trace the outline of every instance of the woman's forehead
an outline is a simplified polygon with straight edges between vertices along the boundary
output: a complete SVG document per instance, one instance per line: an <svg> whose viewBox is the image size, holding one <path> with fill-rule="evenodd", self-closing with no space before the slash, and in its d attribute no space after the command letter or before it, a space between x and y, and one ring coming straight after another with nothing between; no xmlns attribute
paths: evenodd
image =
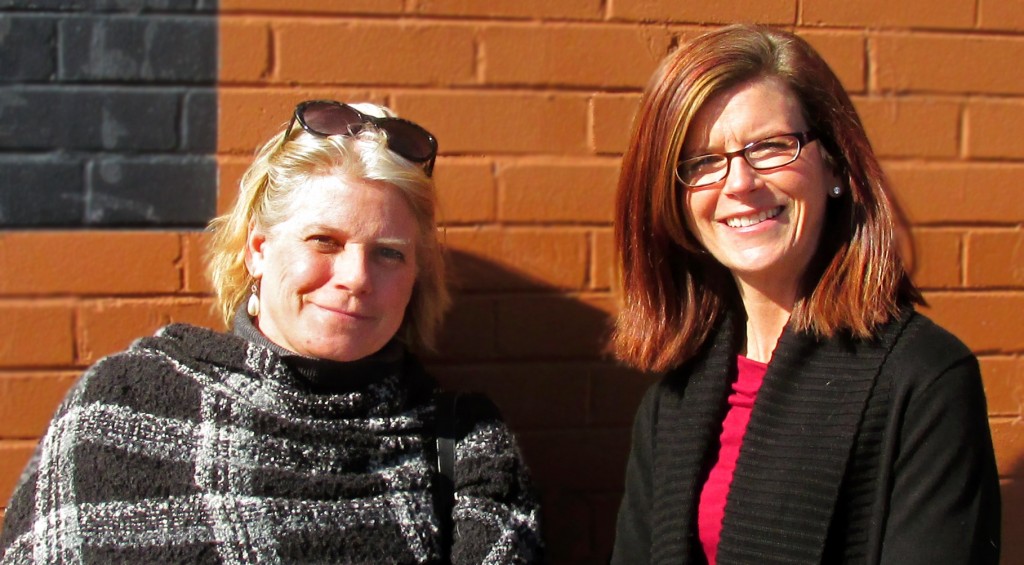
<svg viewBox="0 0 1024 565"><path fill-rule="evenodd" d="M785 83L778 78L768 77L750 80L733 86L710 97L695 114L689 125L684 143L685 148L701 148L718 146L724 143L742 145L770 135L807 129L799 99ZM738 147L728 147L732 150Z"/></svg>

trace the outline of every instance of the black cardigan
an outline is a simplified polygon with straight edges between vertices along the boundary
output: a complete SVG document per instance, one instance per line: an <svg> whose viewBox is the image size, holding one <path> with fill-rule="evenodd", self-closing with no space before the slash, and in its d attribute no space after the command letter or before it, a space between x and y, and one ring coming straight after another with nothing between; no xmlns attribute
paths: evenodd
<svg viewBox="0 0 1024 565"><path fill-rule="evenodd" d="M1000 531L999 485L980 376L976 358L959 340L909 308L870 341L842 338L821 340L787 329L779 340L752 413L728 497L718 553L718 563L998 563ZM647 392L637 415L612 563L618 564L699 563L706 561L696 531L698 496L715 458L743 329L728 315L699 356L670 373Z"/></svg>

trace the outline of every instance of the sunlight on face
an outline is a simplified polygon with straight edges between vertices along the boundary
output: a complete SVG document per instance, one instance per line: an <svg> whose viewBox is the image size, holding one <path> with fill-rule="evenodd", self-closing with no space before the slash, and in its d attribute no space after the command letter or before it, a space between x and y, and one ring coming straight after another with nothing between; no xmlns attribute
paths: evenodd
<svg viewBox="0 0 1024 565"><path fill-rule="evenodd" d="M819 142L812 142L804 146L797 161L775 169L756 171L741 156L733 157L727 178L712 185L686 191L686 217L688 226L713 257L730 270L740 285L755 285L770 293L788 298L795 297L800 280L818 246L825 217L827 191L835 182L823 159ZM684 144L682 159L711 153L726 153L770 136L808 130L798 100L784 84L776 79L758 79L735 86L713 98L696 114Z"/></svg>
<svg viewBox="0 0 1024 565"><path fill-rule="evenodd" d="M260 312L256 326L274 343L301 355L340 361L356 360L376 352L394 337L401 325L416 281L418 228L415 216L397 188L382 182L348 179L337 176L319 176L295 190L291 212L287 220L267 230L251 229L247 247L247 264L253 276L260 280Z"/></svg>

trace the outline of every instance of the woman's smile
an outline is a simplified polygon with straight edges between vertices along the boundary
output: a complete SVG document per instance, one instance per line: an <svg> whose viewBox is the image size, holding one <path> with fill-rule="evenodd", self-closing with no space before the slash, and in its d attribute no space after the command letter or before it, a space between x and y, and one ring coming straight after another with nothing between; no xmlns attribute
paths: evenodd
<svg viewBox="0 0 1024 565"><path fill-rule="evenodd" d="M315 177L296 191L296 205L287 219L268 231L254 230L249 240L250 269L260 280L260 313L257 326L272 341L302 355L344 361L359 359L377 351L393 338L403 322L416 280L418 228L413 212L397 188L372 181L355 181L335 176Z"/></svg>
<svg viewBox="0 0 1024 565"><path fill-rule="evenodd" d="M345 306L330 306L312 302L310 302L311 305L324 311L344 319L349 319L353 321L366 321L373 318L369 314L353 308Z"/></svg>
<svg viewBox="0 0 1024 565"><path fill-rule="evenodd" d="M754 285L784 301L794 299L799 283L817 248L824 222L828 186L834 185L830 170L825 164L818 143L806 146L796 161L770 170L756 170L740 155L733 156L726 177L718 182L696 190L688 190L686 196L686 221L691 231L712 256L731 272L741 286ZM806 132L807 125L800 109L788 87L775 79L756 79L725 90L709 101L695 117L687 135L681 157L732 152L755 141L790 132Z"/></svg>
<svg viewBox="0 0 1024 565"><path fill-rule="evenodd" d="M729 228L743 228L759 224L768 220L776 218L784 210L783 205L771 208L741 215L734 215L722 220Z"/></svg>

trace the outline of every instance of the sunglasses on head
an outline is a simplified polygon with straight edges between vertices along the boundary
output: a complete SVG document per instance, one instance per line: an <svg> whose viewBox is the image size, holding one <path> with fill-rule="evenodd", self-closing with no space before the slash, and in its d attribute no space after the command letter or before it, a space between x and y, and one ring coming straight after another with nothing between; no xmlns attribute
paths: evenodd
<svg viewBox="0 0 1024 565"><path fill-rule="evenodd" d="M421 164L427 176L431 176L437 152L437 142L433 135L417 124L408 120L394 117L377 117L366 114L347 104L329 100L310 100L299 103L295 108L291 122L285 131L287 136L297 121L303 129L311 134L323 137L338 135L350 136L358 133L366 124L370 124L385 134L388 149L410 161Z"/></svg>

